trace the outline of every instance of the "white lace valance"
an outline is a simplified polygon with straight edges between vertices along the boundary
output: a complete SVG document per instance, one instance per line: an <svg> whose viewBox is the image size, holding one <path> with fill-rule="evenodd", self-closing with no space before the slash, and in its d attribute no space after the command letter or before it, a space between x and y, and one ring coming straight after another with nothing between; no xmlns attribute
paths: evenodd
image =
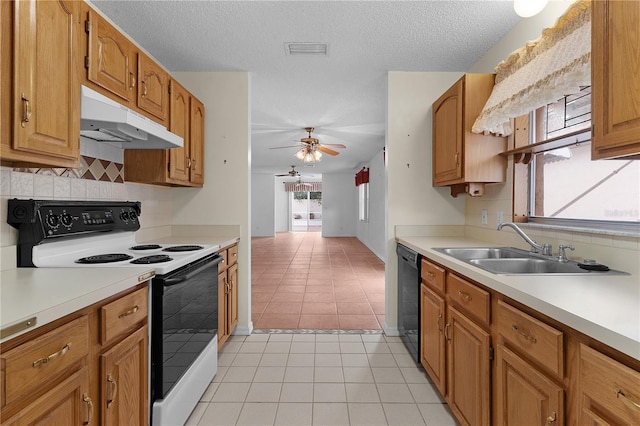
<svg viewBox="0 0 640 426"><path fill-rule="evenodd" d="M505 136L512 134L511 119L527 113L542 106L556 101L566 95L577 93L581 86L591 85L590 59L591 49L591 0L580 0L571 6L552 28L545 29L539 39L528 44L514 52L495 68L496 80L492 93L472 128L473 133L492 133Z"/></svg>
<svg viewBox="0 0 640 426"><path fill-rule="evenodd" d="M322 182L310 182L306 183L302 182L285 182L285 192L307 192L305 191L313 192L322 192Z"/></svg>

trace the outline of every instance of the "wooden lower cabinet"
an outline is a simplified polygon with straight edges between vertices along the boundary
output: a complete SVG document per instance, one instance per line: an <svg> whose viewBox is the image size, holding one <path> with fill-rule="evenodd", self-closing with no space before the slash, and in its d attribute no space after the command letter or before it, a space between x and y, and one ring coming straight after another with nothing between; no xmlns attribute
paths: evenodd
<svg viewBox="0 0 640 426"><path fill-rule="evenodd" d="M140 386L148 382L147 358L148 354L148 328L146 324L123 340L101 356L101 388L102 398L101 417L103 425L142 425L147 423L149 406L147 386Z"/></svg>
<svg viewBox="0 0 640 426"><path fill-rule="evenodd" d="M497 379L496 383L497 405L497 411L495 415L495 425L543 425L547 424L564 425L564 392L562 388L526 361L504 346L498 345L496 351L496 359Z"/></svg>
<svg viewBox="0 0 640 426"><path fill-rule="evenodd" d="M225 259L219 265L219 270L218 279L219 285L218 292L218 348L221 349L235 329L238 323L238 267L237 260L238 246L235 244L220 251L219 254Z"/></svg>
<svg viewBox="0 0 640 426"><path fill-rule="evenodd" d="M421 363L460 424L465 425L594 425L640 425L640 360L621 353L565 325L503 295L437 264L428 258L422 258L421 310Z"/></svg>
<svg viewBox="0 0 640 426"><path fill-rule="evenodd" d="M147 288L144 283L136 289L110 298L1 344L0 353L0 423L4 425L31 425L35 424L70 425L100 424L105 425L148 425L149 406L148 399L148 353L147 297L141 302L141 295L147 295ZM105 340L105 319L112 319L111 312L122 321L115 331L110 332ZM145 316L137 316L137 312L143 312Z"/></svg>
<svg viewBox="0 0 640 426"><path fill-rule="evenodd" d="M422 309L421 320L421 363L430 376L434 384L442 395L446 395L446 342L444 336L445 314L445 300L430 289L425 284L421 284L421 305Z"/></svg>
<svg viewBox="0 0 640 426"><path fill-rule="evenodd" d="M490 425L490 395L491 391L490 368L490 349L491 335L477 324L455 308L448 306L447 322L445 332L445 336L447 340L447 381L448 385L447 396L447 401L451 410L462 424L473 425Z"/></svg>

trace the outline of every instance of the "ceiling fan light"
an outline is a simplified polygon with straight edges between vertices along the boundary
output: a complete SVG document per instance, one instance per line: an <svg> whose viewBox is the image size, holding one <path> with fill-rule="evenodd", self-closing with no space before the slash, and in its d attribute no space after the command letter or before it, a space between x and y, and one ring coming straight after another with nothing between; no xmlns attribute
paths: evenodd
<svg viewBox="0 0 640 426"><path fill-rule="evenodd" d="M547 4L548 0L514 0L514 9L517 14L522 17L530 17L535 15L539 13Z"/></svg>
<svg viewBox="0 0 640 426"><path fill-rule="evenodd" d="M305 157L306 153L304 148L298 151L297 151L295 155L298 160L303 161Z"/></svg>

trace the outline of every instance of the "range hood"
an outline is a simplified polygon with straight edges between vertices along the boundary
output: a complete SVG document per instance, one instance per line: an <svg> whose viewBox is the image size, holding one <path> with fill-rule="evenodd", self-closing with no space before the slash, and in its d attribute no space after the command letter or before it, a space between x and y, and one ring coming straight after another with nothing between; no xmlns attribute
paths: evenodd
<svg viewBox="0 0 640 426"><path fill-rule="evenodd" d="M169 131L163 126L146 117L83 85L81 89L81 136L100 142L119 143L123 149L165 149L183 147L183 138Z"/></svg>

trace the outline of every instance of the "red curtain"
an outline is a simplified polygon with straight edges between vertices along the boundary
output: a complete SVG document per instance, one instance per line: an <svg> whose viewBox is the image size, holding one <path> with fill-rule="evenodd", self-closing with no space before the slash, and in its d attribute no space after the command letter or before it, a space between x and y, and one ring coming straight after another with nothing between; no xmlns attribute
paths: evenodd
<svg viewBox="0 0 640 426"><path fill-rule="evenodd" d="M355 185L358 186L363 185L361 184L369 183L369 169L367 168L362 168L355 176Z"/></svg>

